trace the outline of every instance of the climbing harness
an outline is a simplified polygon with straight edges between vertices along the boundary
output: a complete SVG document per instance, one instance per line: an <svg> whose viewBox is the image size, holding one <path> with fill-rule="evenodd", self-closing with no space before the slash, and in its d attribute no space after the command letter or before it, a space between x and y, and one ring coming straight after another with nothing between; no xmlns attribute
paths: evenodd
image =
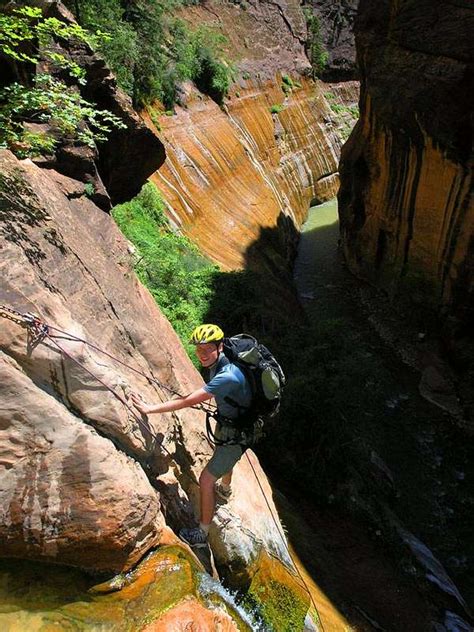
<svg viewBox="0 0 474 632"><path fill-rule="evenodd" d="M264 434L263 426L264 422L262 418L253 416L246 424L242 418L232 419L222 416L217 410L206 412L206 433L208 439L212 446L240 445L244 448L252 447L261 439ZM234 437L226 439L220 438L212 429L211 420L216 421L216 428L225 425L235 430Z"/></svg>
<svg viewBox="0 0 474 632"><path fill-rule="evenodd" d="M158 386L177 396L183 397L176 391L168 387L156 379L122 361L103 349L86 340L44 322L37 315L30 312L23 313L4 305L0 305L0 316L16 323L26 328L28 333L28 349L31 350L39 344L47 340L57 348L61 354L79 366L101 384L120 401L136 421L158 444L163 451L174 461L174 458L170 451L158 440L158 436L151 431L149 427L135 412L124 397L82 364L60 345L58 339L82 343L99 352ZM283 545L289 557L293 562L296 574L274 554L269 552L270 556L281 562L290 574L296 579L298 584L308 593L310 601L318 615L320 625L323 632L324 628L316 605L307 584L298 568L294 562L284 535L281 531L257 474L247 452L246 457L253 472L277 531L282 539ZM206 412L206 427L209 440L214 445L234 445L239 444L245 448L249 446L241 443L243 438L221 442L212 430L210 424L210 419L215 419L217 423L227 420L218 414L216 406L202 403L191 407ZM182 472L195 484L189 475L184 471ZM245 437L245 430L240 431Z"/></svg>

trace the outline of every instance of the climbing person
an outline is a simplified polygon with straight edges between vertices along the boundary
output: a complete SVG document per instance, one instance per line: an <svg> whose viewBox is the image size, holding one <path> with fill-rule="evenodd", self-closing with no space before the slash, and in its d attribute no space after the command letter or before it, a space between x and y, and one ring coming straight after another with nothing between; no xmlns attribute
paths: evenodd
<svg viewBox="0 0 474 632"><path fill-rule="evenodd" d="M250 407L252 400L252 389L241 369L230 361L223 352L224 334L219 326L212 324L204 324L195 328L191 336L191 342L195 345L196 355L201 365L209 371L209 379L206 385L185 396L170 400L162 403L147 405L136 395L132 395L132 400L136 408L145 415L175 411L202 403L214 397L217 406L216 427L214 434L216 441L213 455L200 475L200 521L198 527L182 529L179 533L180 537L192 546L198 548L207 547L207 539L210 526L215 511L216 495L224 502L230 498L232 492L231 485L233 468L243 454L246 448L238 443L238 432L231 422L238 418L242 411Z"/></svg>

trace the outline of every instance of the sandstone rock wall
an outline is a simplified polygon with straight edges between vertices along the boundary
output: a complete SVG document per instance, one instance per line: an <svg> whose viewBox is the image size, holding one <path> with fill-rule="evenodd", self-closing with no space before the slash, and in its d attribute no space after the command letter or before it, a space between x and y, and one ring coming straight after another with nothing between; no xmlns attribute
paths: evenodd
<svg viewBox="0 0 474 632"><path fill-rule="evenodd" d="M306 22L299 0L245 0L233 2L220 2L220 0L206 0L206 2L185 5L178 13L193 29L200 25L204 24L222 33L227 41L225 48L229 60L235 65L238 76L265 81L272 80L279 70L293 74L305 74L310 72L310 64L305 52L305 44L307 36Z"/></svg>
<svg viewBox="0 0 474 632"><path fill-rule="evenodd" d="M9 151L0 151L0 231L1 263L0 305L22 312L34 312L51 326L90 342L149 377L141 376L84 343L69 339L66 334L50 329L55 338L38 340L27 332L21 320L5 310L0 311L0 394L2 401L0 423L0 555L42 559L91 569L120 571L133 565L152 545L158 543L165 520L176 529L194 523L192 499L197 508L197 479L212 451L205 437L203 412L191 410L139 420L125 404L132 390L142 394L146 401L158 401L170 398L169 388L185 394L203 384L173 330L133 273L127 243L109 215L99 210L86 196L75 194L83 185L52 170L41 169L29 160L18 161ZM241 565L256 557L262 546L286 559L285 547L252 474L244 464L232 516L242 526L252 520L252 531L229 526L229 520L218 520L212 537L216 542L216 564ZM239 495L255 499L252 508L239 504ZM265 475L255 461L257 475L265 482ZM114 390L120 398L115 397L106 386Z"/></svg>
<svg viewBox="0 0 474 632"><path fill-rule="evenodd" d="M355 79L357 75L357 71L354 35L353 31L359 0L320 0L306 0L305 4L319 19L322 47L329 55L323 72L321 76L324 80L339 81Z"/></svg>
<svg viewBox="0 0 474 632"><path fill-rule="evenodd" d="M297 238L296 230L304 219L311 200L323 201L335 196L338 186L338 162L342 141L335 116L325 95L331 87L307 79L311 69L305 51L307 33L305 17L299 2L289 0L285 2L247 2L240 4L211 2L183 8L181 15L193 28L203 23L221 32L227 39L228 56L235 66L236 82L222 108L189 85L183 87L173 116L159 115L159 104L143 114L150 127L154 127L165 146L167 159L152 179L164 193L169 205L170 216L201 249L224 269L267 267L265 257L278 260L275 267L284 270L292 256ZM342 93L349 104L358 101L358 84L352 81ZM276 228L273 244L259 244L260 256L250 249L262 236Z"/></svg>
<svg viewBox="0 0 474 632"><path fill-rule="evenodd" d="M209 256L225 269L243 268L248 264L248 250L260 237L262 228L273 228L286 223L294 229L300 226L313 199L324 201L336 195L338 184L338 158L342 142L335 128L333 116L321 85L299 78L293 79L301 84L285 96L280 75L273 82L248 83L229 100L224 111L208 98L198 98L191 88L186 108L176 107L176 116L159 118L160 136L166 148L167 161L151 178L163 192L170 206L170 215L185 233ZM279 105L282 111L272 113L272 107ZM352 84L352 93L357 94L357 84ZM287 236L292 234L288 227Z"/></svg>
<svg viewBox="0 0 474 632"><path fill-rule="evenodd" d="M384 288L393 296L406 296L441 313L452 335L459 340L458 351L467 358L466 347L473 321L474 265L474 207L472 203L472 81L474 9L469 2L422 2L361 0L356 27L356 39L361 78L361 118L342 153L339 203L344 252L352 271Z"/></svg>

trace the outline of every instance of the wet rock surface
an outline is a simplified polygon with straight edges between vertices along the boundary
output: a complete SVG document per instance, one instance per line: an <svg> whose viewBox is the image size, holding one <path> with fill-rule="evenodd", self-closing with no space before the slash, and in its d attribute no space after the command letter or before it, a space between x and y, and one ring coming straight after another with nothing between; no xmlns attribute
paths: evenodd
<svg viewBox="0 0 474 632"><path fill-rule="evenodd" d="M193 555L168 534L164 533L160 547L145 557L132 572L120 574L100 583L78 570L22 561L17 562L16 574L9 570L10 560L0 560L0 625L12 632L21 632L25 630L68 629L116 631L159 631L198 630L202 632L250 630L243 618L247 613L239 610L223 590L221 595L211 588L206 592L201 591L203 569Z"/></svg>

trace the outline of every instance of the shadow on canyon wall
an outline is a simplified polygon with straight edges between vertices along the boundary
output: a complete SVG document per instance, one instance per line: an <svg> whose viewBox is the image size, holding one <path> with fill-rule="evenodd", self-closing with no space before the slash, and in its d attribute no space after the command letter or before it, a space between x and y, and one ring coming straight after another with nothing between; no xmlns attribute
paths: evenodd
<svg viewBox="0 0 474 632"><path fill-rule="evenodd" d="M277 227L261 229L260 239L246 251L247 269L218 276L207 321L220 323L229 335L243 331L254 335L272 350L285 370L288 380L279 417L269 425L266 439L255 449L269 476L289 500L277 492L275 498L288 529L289 540L311 575L350 619L364 630L364 611L387 630L431 630L426 581L406 572L412 565L408 551L402 547L396 534L398 519L432 549L466 597L474 591L469 565L455 562L474 553L474 540L469 534L469 506L474 500L467 487L474 474L472 457L463 433L452 423L449 414L426 401L418 394L419 374L404 363L368 322L374 315L366 311L360 300L360 283L347 272L337 248L335 225L322 227L305 234L315 248L327 250L326 266L311 270L316 278L314 296L302 311L287 263L294 260L299 233L290 219L280 216ZM439 603L455 610L451 600L440 593Z"/></svg>

